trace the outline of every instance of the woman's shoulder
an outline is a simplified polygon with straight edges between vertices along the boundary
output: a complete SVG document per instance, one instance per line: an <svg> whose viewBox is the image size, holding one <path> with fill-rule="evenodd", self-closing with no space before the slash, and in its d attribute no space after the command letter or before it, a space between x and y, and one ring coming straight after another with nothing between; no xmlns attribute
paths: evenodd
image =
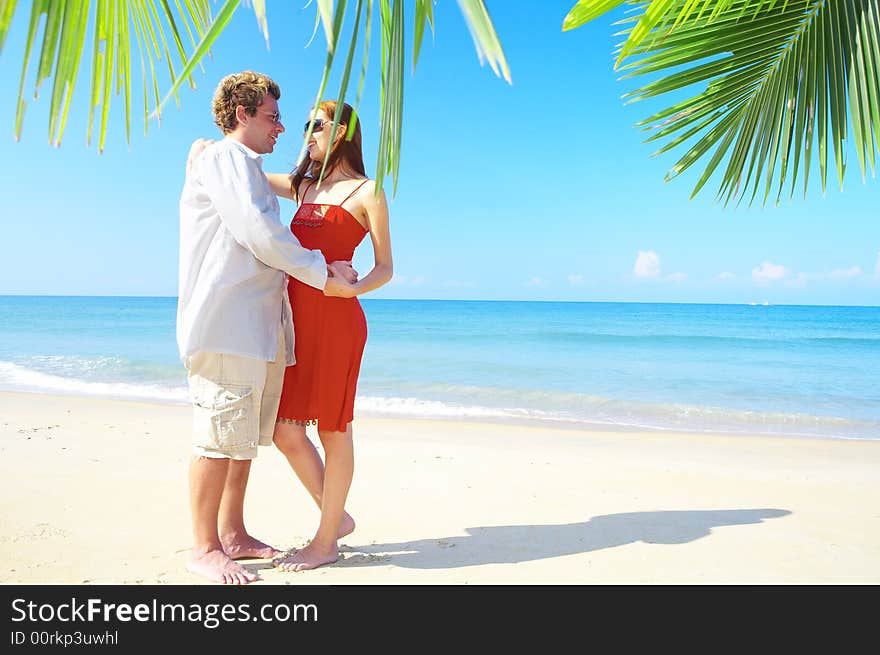
<svg viewBox="0 0 880 655"><path fill-rule="evenodd" d="M353 187L355 189L352 196L356 196L363 201L367 201L370 199L375 198L376 182L373 178L366 177L362 178L357 178Z"/></svg>
<svg viewBox="0 0 880 655"><path fill-rule="evenodd" d="M337 183L340 197L345 197L341 204L352 202L360 206L365 206L368 198L374 187L374 181L366 177L351 177Z"/></svg>

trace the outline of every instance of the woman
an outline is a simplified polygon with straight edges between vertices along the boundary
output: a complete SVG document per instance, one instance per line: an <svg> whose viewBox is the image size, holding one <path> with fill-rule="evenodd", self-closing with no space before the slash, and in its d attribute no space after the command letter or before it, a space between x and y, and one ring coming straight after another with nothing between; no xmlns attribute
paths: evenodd
<svg viewBox="0 0 880 655"><path fill-rule="evenodd" d="M304 134L312 124L307 154L291 174L267 174L275 194L299 202L290 227L305 248L321 250L328 262L353 259L354 250L369 233L374 253L374 265L368 274L354 284L354 297L332 298L290 277L288 291L293 311L296 365L286 369L274 441L319 507L322 513L316 533L306 547L273 561L280 570L301 571L337 561L338 555L337 539L353 531L354 521L344 508L353 475L354 464L352 426L354 403L359 370L367 335L366 319L356 296L378 288L391 280L393 271L387 202L383 192L376 194L375 182L366 177L362 154L360 121L355 122L351 140L345 138L353 119L353 109L344 103L334 141L330 142L337 102L330 100L321 102L304 127ZM325 463L306 433L306 425L315 423L325 454ZM318 180L328 149L331 154L319 186Z"/></svg>

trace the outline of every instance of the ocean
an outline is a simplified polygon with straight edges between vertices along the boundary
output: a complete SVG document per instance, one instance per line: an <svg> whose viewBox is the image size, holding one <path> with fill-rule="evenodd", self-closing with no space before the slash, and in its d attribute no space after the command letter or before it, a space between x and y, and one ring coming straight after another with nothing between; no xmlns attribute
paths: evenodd
<svg viewBox="0 0 880 655"><path fill-rule="evenodd" d="M358 389L356 417L402 417L502 422L604 430L629 429L880 440L880 307L403 300L362 299L369 333ZM187 404L186 375L178 357L175 339L176 298L0 296L0 390L80 395Z"/></svg>

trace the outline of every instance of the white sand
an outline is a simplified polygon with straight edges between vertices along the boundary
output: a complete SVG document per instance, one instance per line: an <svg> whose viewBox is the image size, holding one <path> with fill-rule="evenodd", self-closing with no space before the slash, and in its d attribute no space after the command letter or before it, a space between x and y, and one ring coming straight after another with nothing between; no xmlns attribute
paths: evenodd
<svg viewBox="0 0 880 655"><path fill-rule="evenodd" d="M283 573L258 559L243 562L263 578L254 584L840 584L880 584L880 441L578 431L441 421L357 419L355 423L356 470L347 508L359 525L343 542L338 563L301 573ZM190 533L187 479L190 414L189 407L18 393L0 393L0 583L203 583L184 568ZM316 527L319 512L277 450L266 447L254 462L244 515L251 534L281 549L304 545Z"/></svg>

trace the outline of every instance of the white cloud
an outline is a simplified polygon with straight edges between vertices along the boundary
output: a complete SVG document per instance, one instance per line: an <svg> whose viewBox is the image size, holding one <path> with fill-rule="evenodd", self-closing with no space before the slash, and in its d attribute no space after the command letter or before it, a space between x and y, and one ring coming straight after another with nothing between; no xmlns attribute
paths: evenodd
<svg viewBox="0 0 880 655"><path fill-rule="evenodd" d="M836 269L829 272L814 273L802 272L798 273L794 278L786 281L786 286L800 287L802 288L807 286L808 282L829 280L833 281L848 280L858 277L864 274L863 269L859 266L853 266L846 269Z"/></svg>
<svg viewBox="0 0 880 655"><path fill-rule="evenodd" d="M540 287L545 285L547 283L540 277L532 277L526 284L527 287Z"/></svg>
<svg viewBox="0 0 880 655"><path fill-rule="evenodd" d="M390 284L398 286L419 286L425 283L425 279L423 276L417 276L412 278L402 275L394 275L389 283Z"/></svg>
<svg viewBox="0 0 880 655"><path fill-rule="evenodd" d="M774 264L768 261L764 261L759 267L752 269L752 278L756 283L763 284L783 279L789 274L789 270L785 266Z"/></svg>
<svg viewBox="0 0 880 655"><path fill-rule="evenodd" d="M584 277L581 275L570 274L567 278L570 286L581 286L585 284Z"/></svg>
<svg viewBox="0 0 880 655"><path fill-rule="evenodd" d="M657 278L661 273L661 268L659 255L653 251L638 251L638 255L634 265L633 272L636 277L643 278Z"/></svg>
<svg viewBox="0 0 880 655"><path fill-rule="evenodd" d="M847 269L837 269L827 274L827 277L833 279L850 279L862 275L864 271L860 266L853 266Z"/></svg>
<svg viewBox="0 0 880 655"><path fill-rule="evenodd" d="M687 275L681 272L677 272L666 276L666 279L672 282L676 283L680 283L686 279Z"/></svg>
<svg viewBox="0 0 880 655"><path fill-rule="evenodd" d="M731 272L726 271L719 273L715 278L720 281L732 280L737 276Z"/></svg>

